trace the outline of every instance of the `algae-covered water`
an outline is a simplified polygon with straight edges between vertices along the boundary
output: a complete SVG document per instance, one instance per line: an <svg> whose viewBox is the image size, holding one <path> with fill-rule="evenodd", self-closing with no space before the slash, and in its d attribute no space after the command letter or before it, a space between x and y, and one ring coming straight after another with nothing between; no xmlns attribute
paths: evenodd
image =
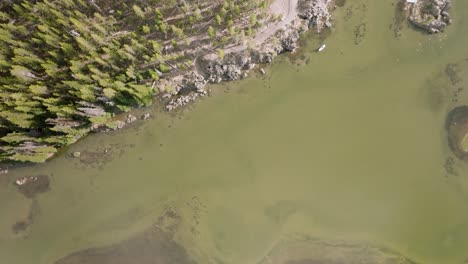
<svg viewBox="0 0 468 264"><path fill-rule="evenodd" d="M252 76L245 80L210 87L212 95L177 113L163 113L154 108L140 110L153 113L153 118L117 132L91 135L46 164L15 169L6 177L0 178L0 263L28 264L77 263L278 263L383 263L384 258L392 258L387 263L419 263L440 264L463 263L468 259L468 163L458 161L448 149L444 124L446 115L455 100L453 90L468 87L468 79L462 75L457 83L452 84L446 70L447 64L455 64L461 70L468 68L468 1L454 0L454 23L442 34L429 36L404 26L399 37L395 36L395 1L350 0L335 12L335 28L326 39L327 49L321 53L314 52L322 41L312 34L304 38L304 46L298 54L282 56L266 69L266 76ZM49 191L30 198L23 196L12 183L17 176L48 175L51 180ZM19 230L11 227L23 220L27 225ZM80 158L69 157L75 150L82 153ZM173 258L165 258L164 254L175 254ZM158 241L152 238L163 232Z"/></svg>

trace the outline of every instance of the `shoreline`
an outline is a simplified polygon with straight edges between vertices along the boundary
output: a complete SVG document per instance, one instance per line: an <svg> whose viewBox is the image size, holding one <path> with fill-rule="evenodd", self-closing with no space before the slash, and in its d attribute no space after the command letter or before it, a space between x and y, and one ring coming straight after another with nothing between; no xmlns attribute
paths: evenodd
<svg viewBox="0 0 468 264"><path fill-rule="evenodd" d="M282 53L295 51L300 37L304 33L314 29L319 33L325 28L332 28L332 12L337 8L344 5L345 1L329 0L283 0L288 2L288 8L287 15L279 22L272 22L264 26L261 31L252 38L255 46L250 47L244 43L232 46L224 50L226 54L222 59L213 52L202 55L201 59L195 63L194 70L176 76L166 81L165 86L176 87L177 94L173 95L162 92L161 99L171 99L163 102L165 110L171 111L208 94L204 87L210 83L219 83L225 81L230 81L247 78L249 72L259 65L271 63L275 57ZM410 3L405 0L399 0L403 6L402 10L405 21L416 28L431 34L440 33L453 22L449 12L452 5L452 0L422 0L415 3ZM270 7L270 16L274 11L273 6L282 0L276 0ZM263 69L259 68L260 72L264 74ZM426 8L430 5L431 9ZM269 28L272 23L272 29Z"/></svg>
<svg viewBox="0 0 468 264"><path fill-rule="evenodd" d="M172 111L209 94L205 87L209 84L237 80L246 78L251 70L255 69L261 65L271 63L275 57L282 53L294 52L298 46L298 42L301 35L310 30L320 32L325 28L332 28L332 12L337 8L344 5L344 1L330 0L275 0L268 8L266 22L253 37L236 44L232 44L223 50L223 54L216 54L214 47L203 47L191 55L196 55L190 68L186 70L178 70L171 75L163 76L160 80L151 82L154 89L153 101L162 104L165 111ZM399 1L404 5L404 15L408 23L430 33L438 33L451 23L451 19L448 13L452 0L422 0L415 4L407 3L403 0ZM102 125L90 127L89 132L107 132L120 129L139 119L146 119L150 117L146 114L138 118L132 115L132 111L125 113L117 114ZM416 10L421 9L424 3L435 2L436 14L443 14L438 17L434 16L437 22L437 27L441 30L433 30L431 21L429 26L414 23L416 15L421 16ZM8 174L8 168L12 163L5 161L0 164L0 174ZM278 15L283 17L278 21L269 19ZM56 155L49 155L43 162ZM259 67L260 72L264 74L263 68Z"/></svg>

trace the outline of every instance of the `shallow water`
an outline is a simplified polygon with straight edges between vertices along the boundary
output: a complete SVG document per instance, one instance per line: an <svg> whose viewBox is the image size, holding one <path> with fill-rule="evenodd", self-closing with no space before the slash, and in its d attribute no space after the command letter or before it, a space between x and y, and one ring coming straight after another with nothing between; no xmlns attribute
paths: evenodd
<svg viewBox="0 0 468 264"><path fill-rule="evenodd" d="M335 28L326 40L327 48L323 53L313 52L321 43L315 36L308 36L299 54L280 57L272 66L266 67L267 75L251 77L242 81L212 86L212 95L177 113L165 114L153 108L140 110L153 113L154 118L118 132L89 136L46 164L14 170L8 177L0 179L0 249L1 263L30 264L48 264L80 250L111 245L131 238L160 224L158 218L171 207L180 215L178 223L169 225L173 240L184 247L188 254L199 263L258 263L279 243L292 234L300 234L327 240L363 243L391 249L419 263L462 263L468 259L468 164L457 160L447 169L447 160L453 157L447 145L444 123L446 114L452 105L452 90L459 87L468 88L468 79L452 85L444 70L449 63L456 63L462 69L468 69L468 1L455 0L454 23L444 34L428 36L405 27L397 39L394 33L394 1L350 0L336 12ZM31 199L24 197L12 184L14 177L43 174L51 176L50 190ZM31 218L27 230L14 234L12 226L18 221ZM75 151L82 151L81 160L69 156Z"/></svg>

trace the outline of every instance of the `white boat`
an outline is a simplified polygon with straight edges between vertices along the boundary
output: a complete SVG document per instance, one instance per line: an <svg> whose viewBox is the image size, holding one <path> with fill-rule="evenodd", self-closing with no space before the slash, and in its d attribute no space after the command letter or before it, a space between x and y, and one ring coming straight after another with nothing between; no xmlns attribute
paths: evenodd
<svg viewBox="0 0 468 264"><path fill-rule="evenodd" d="M324 44L320 46L317 51L319 52L323 51L326 47L326 44Z"/></svg>

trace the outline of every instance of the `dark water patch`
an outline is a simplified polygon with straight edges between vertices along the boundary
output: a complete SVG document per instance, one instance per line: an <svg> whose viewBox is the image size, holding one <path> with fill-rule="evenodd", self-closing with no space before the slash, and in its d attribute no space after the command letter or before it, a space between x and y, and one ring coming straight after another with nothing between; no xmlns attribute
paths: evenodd
<svg viewBox="0 0 468 264"><path fill-rule="evenodd" d="M19 221L17 221L12 227L13 232L16 234L18 233L26 230L29 224L27 221L21 220Z"/></svg>
<svg viewBox="0 0 468 264"><path fill-rule="evenodd" d="M348 7L345 12L344 21L346 21L350 20L353 16L353 9L352 7Z"/></svg>
<svg viewBox="0 0 468 264"><path fill-rule="evenodd" d="M367 244L339 241L331 241L323 240L301 235L291 240L284 241L275 246L270 252L259 264L361 264L365 263L380 264L414 264L417 263L401 255L386 248Z"/></svg>
<svg viewBox="0 0 468 264"><path fill-rule="evenodd" d="M141 264L193 264L198 263L190 257L185 248L174 240L177 234L189 226L191 231L196 230L199 221L200 213L206 209L198 197L192 197L192 199L185 201L180 205L170 204L166 205L166 209L162 213L156 220L153 226L148 230L121 242L111 245L102 247L85 249L81 251L75 252L56 261L55 264L132 264L136 263ZM132 214L138 215L138 209L136 212L128 211Z"/></svg>
<svg viewBox="0 0 468 264"><path fill-rule="evenodd" d="M287 220L290 216L296 212L298 207L293 201L289 201L283 200L277 202L270 206L265 209L265 215L269 217L273 222L278 223L276 224L282 223Z"/></svg>
<svg viewBox="0 0 468 264"><path fill-rule="evenodd" d="M318 37L322 42L326 40L327 38L331 36L332 33L332 29L330 28L326 27L324 28L318 33Z"/></svg>
<svg viewBox="0 0 468 264"><path fill-rule="evenodd" d="M406 9L405 8L405 2L401 0L395 4L395 14L393 23L390 28L393 28L394 36L395 38L399 38L404 27L404 25L407 25L407 19L408 13Z"/></svg>
<svg viewBox="0 0 468 264"><path fill-rule="evenodd" d="M460 76L460 70L458 65L456 64L451 64L447 64L447 65L445 69L445 73L449 79L452 85L456 85L462 81L462 79Z"/></svg>
<svg viewBox="0 0 468 264"><path fill-rule="evenodd" d="M292 65L299 66L303 66L310 63L310 61L313 57L317 51L320 46L325 43L328 38L332 33L332 29L325 27L320 32L310 31L308 32L302 37L298 40L298 44L299 48L294 51L293 53L289 53L287 57L289 61ZM295 71L298 71L297 67Z"/></svg>
<svg viewBox="0 0 468 264"><path fill-rule="evenodd" d="M439 71L432 74L430 78L426 80L422 87L422 92L421 97L425 106L429 108L433 112L440 112L445 108L447 100L451 99L450 98L450 93L451 87L445 74L443 71Z"/></svg>
<svg viewBox="0 0 468 264"><path fill-rule="evenodd" d="M117 244L105 247L87 249L70 255L56 261L55 264L131 264L135 263L142 264L191 264L196 262L190 258L184 248L172 240L170 235L160 229L156 229L152 231L144 233L133 238Z"/></svg>
<svg viewBox="0 0 468 264"><path fill-rule="evenodd" d="M33 199L29 210L28 216L24 219L20 219L15 222L11 227L12 231L15 235L20 235L24 237L25 237L39 215L40 214L40 210L39 205L36 199Z"/></svg>
<svg viewBox="0 0 468 264"><path fill-rule="evenodd" d="M354 34L354 43L357 45L359 45L364 39L367 32L367 27L366 23L361 23L355 27Z"/></svg>
<svg viewBox="0 0 468 264"><path fill-rule="evenodd" d="M79 161L77 165L80 167L84 167L101 168L105 165L110 162L115 158L120 157L125 153L126 149L134 147L134 144L110 144L106 146L99 146L91 149L91 148L81 151L77 151L69 155L69 159L75 159Z"/></svg>
<svg viewBox="0 0 468 264"><path fill-rule="evenodd" d="M345 5L346 1L347 0L335 0L335 5L339 7L343 7Z"/></svg>
<svg viewBox="0 0 468 264"><path fill-rule="evenodd" d="M455 168L456 162L454 157L449 157L445 160L444 167L446 174L446 176L458 176L458 173Z"/></svg>
<svg viewBox="0 0 468 264"><path fill-rule="evenodd" d="M19 178L15 181L15 183L18 189L25 197L30 198L34 198L37 194L42 193L49 191L50 187L50 181L48 176L46 175L39 175L35 176L27 176Z"/></svg>

